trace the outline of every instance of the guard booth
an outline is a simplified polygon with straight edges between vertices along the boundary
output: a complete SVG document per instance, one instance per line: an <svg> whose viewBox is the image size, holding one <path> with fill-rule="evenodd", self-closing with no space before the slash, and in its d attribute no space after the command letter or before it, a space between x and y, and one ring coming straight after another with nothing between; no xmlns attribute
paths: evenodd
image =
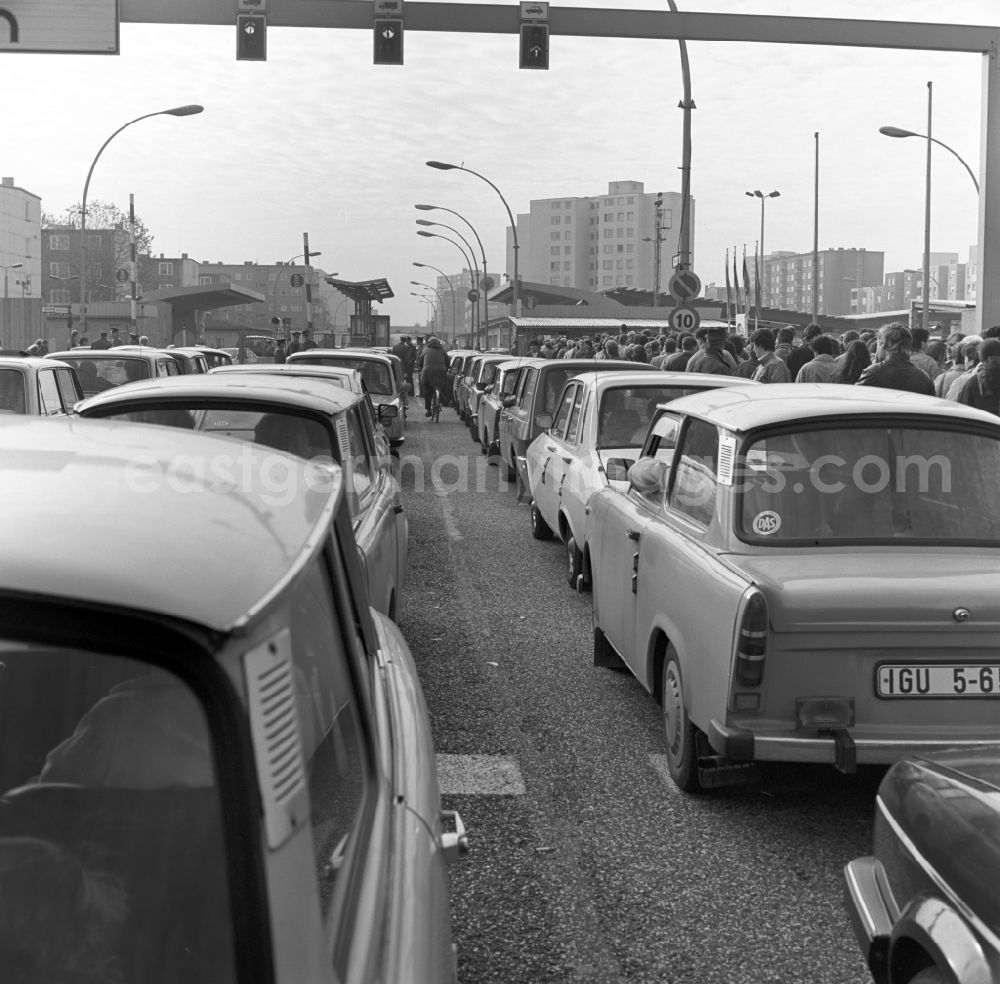
<svg viewBox="0 0 1000 984"><path fill-rule="evenodd" d="M360 282L345 281L334 277L326 277L326 283L332 286L354 302L354 311L350 317L349 335L340 335L341 347L353 346L358 347L389 346L390 321L389 316L372 314L372 305L383 301L394 296L386 279L379 279Z"/></svg>

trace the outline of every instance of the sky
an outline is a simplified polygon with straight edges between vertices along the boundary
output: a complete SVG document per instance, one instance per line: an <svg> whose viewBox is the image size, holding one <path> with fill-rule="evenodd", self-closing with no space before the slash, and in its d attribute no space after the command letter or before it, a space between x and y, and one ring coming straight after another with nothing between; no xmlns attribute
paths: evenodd
<svg viewBox="0 0 1000 984"><path fill-rule="evenodd" d="M471 174L426 168L427 159L463 163L495 183L515 214L526 212L532 199L602 195L610 180L641 180L647 192L680 192L682 75L677 41L551 37L549 71L519 71L517 36L406 32L404 66L374 66L370 31L268 28L266 62L235 61L235 2L233 26L121 25L120 55L9 54L0 57L5 138L0 171L42 198L42 210L57 216L80 201L88 169L101 144L121 125L145 113L189 103L203 104L204 113L186 118L160 116L132 125L108 144L94 170L87 198L134 206L153 236L153 252L211 262L282 263L301 253L306 232L318 267L348 280L387 279L395 296L376 309L398 325L423 323L428 313L409 281L435 284L437 273L411 265L418 261L451 274L464 265L459 250L444 240L416 237L417 202L439 205L464 214L480 234L491 273L503 272L507 213L494 190ZM760 233L760 205L746 190L781 191L765 205L765 249L809 252L813 242L815 138L819 132L819 249L856 247L885 252L885 271L922 267L926 143L881 136L882 124L926 133L928 82L933 82L933 133L979 172L982 59L979 55L695 41L688 43L693 95L691 191L696 203L693 267L704 283L723 282L726 248L752 251ZM869 19L1000 26L998 0L838 0L676 0L681 11ZM977 234L977 200L968 173L949 153L933 148L931 249L966 259ZM566 6L666 10L666 0L574 0ZM463 224L437 212L439 221Z"/></svg>

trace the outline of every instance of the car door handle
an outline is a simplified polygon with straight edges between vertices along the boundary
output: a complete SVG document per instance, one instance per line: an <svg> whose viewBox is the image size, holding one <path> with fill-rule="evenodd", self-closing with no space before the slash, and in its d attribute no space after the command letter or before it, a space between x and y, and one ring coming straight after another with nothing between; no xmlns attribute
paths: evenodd
<svg viewBox="0 0 1000 984"><path fill-rule="evenodd" d="M405 507L401 504L394 505L394 513L399 514L403 513Z"/></svg>
<svg viewBox="0 0 1000 984"><path fill-rule="evenodd" d="M570 457L563 456L561 459L564 463L568 465L572 463L573 459L574 458Z"/></svg>
<svg viewBox="0 0 1000 984"><path fill-rule="evenodd" d="M632 530L628 529L630 530L626 530L626 536L630 539L637 542L640 539L641 533L640 531Z"/></svg>

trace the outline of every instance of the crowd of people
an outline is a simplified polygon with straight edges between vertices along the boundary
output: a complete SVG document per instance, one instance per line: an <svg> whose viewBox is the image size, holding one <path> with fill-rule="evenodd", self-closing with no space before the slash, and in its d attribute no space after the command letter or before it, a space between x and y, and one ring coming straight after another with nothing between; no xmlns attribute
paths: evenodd
<svg viewBox="0 0 1000 984"><path fill-rule="evenodd" d="M529 347L529 356L545 358L584 358L624 360L650 364L661 370L708 373L735 376L766 383L813 382L874 386L934 395L1000 414L1000 325L977 335L947 334L939 327L910 329L900 322L891 322L874 331L847 330L839 339L815 324L807 326L799 339L796 328L758 328L746 338L721 326L699 328L695 333L654 334L647 329L570 340L564 337L534 341Z"/></svg>

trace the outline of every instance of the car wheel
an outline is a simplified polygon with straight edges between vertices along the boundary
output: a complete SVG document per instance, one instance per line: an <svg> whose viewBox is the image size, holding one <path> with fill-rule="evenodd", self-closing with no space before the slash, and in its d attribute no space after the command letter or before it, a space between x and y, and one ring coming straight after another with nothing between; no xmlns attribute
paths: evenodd
<svg viewBox="0 0 1000 984"><path fill-rule="evenodd" d="M541 515L533 500L530 507L532 535L536 540L550 540L553 534L551 529Z"/></svg>
<svg viewBox="0 0 1000 984"><path fill-rule="evenodd" d="M577 547L575 540L571 535L566 542L566 558L567 580L570 587L576 590L578 578L582 576L583 568L583 559L581 551Z"/></svg>
<svg viewBox="0 0 1000 984"><path fill-rule="evenodd" d="M671 647L668 651L662 679L662 711L667 749L667 765L672 779L679 788L687 792L697 792L701 790L698 772L697 749L697 730L690 720L685 705L677 654Z"/></svg>
<svg viewBox="0 0 1000 984"><path fill-rule="evenodd" d="M909 984L957 984L955 978L950 974L941 970L936 966L930 966L923 969L909 980Z"/></svg>

